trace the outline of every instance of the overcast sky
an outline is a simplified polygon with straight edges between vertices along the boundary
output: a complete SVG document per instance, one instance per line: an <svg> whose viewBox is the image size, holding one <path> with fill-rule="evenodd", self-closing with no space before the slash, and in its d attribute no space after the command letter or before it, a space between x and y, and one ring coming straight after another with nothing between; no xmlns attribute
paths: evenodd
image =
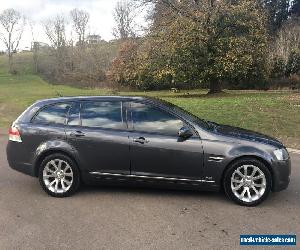
<svg viewBox="0 0 300 250"><path fill-rule="evenodd" d="M88 31L88 33L95 34L99 34L103 39L108 40L113 39L112 30L114 23L112 13L115 5L118 0L0 0L0 12L8 8L14 8L35 22L34 28L35 40L48 43L46 35L45 37L43 27L39 24L47 19L55 16L58 14L67 14L69 18L69 11L75 8L82 9L88 11L90 15L90 21ZM32 39L31 30L28 24L21 41L20 48L30 47ZM142 17L138 17L138 23L142 25ZM2 42L0 45L0 50L4 49Z"/></svg>

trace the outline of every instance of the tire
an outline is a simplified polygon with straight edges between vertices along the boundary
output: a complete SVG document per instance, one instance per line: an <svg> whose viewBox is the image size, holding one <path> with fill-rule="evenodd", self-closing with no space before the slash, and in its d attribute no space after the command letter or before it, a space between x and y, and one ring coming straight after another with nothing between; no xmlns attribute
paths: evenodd
<svg viewBox="0 0 300 250"><path fill-rule="evenodd" d="M48 156L43 160L39 169L39 180L40 184L45 192L50 196L62 198L63 197L67 197L75 193L78 189L80 185L80 173L76 164L72 159L65 155L60 153L55 153Z"/></svg>
<svg viewBox="0 0 300 250"><path fill-rule="evenodd" d="M271 174L268 168L260 161L256 159L252 158L244 158L234 162L226 171L223 180L223 184L224 190L226 194L229 198L235 202L240 205L247 206L255 206L259 204L265 200L268 196L271 190L272 183L272 179Z"/></svg>

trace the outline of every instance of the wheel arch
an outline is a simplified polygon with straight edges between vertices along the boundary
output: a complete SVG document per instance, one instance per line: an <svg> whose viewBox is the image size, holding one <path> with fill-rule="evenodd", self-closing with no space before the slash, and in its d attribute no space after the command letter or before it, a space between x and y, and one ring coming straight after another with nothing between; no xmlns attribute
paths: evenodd
<svg viewBox="0 0 300 250"><path fill-rule="evenodd" d="M80 170L79 163L75 156L69 152L63 149L59 149L55 148L56 149L49 149L42 152L36 159L34 165L34 174L37 178L38 177L39 169L42 162L45 158L53 154L60 153L58 154L62 154L68 157L75 162L75 163L78 168L79 172L81 172Z"/></svg>
<svg viewBox="0 0 300 250"><path fill-rule="evenodd" d="M274 176L274 174L270 163L267 160L260 156L254 155L241 155L243 156L239 156L233 159L229 162L227 164L222 173L221 180L221 185L220 185L223 190L224 186L224 180L225 174L231 165L240 160L247 159L253 159L257 160L261 162L267 167L270 172L272 178L271 179L271 190L273 186Z"/></svg>

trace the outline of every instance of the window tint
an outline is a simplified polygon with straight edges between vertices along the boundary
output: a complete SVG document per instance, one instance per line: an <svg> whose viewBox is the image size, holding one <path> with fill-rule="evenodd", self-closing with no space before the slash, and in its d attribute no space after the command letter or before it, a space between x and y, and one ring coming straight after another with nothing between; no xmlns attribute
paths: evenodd
<svg viewBox="0 0 300 250"><path fill-rule="evenodd" d="M121 102L111 102L108 101L104 102L82 102L81 107L81 113L80 111L82 126L92 127L96 127L112 129L123 129L122 115Z"/></svg>
<svg viewBox="0 0 300 250"><path fill-rule="evenodd" d="M70 103L58 103L58 104L47 106L40 111L34 118L33 121L34 123L43 124L65 124L67 114L71 105Z"/></svg>
<svg viewBox="0 0 300 250"><path fill-rule="evenodd" d="M133 123L133 127L135 131L140 131L144 132L157 133L167 135L177 136L179 129L183 127L184 125L183 121L172 115L164 111L154 107L147 105L139 103L131 103L131 118Z"/></svg>

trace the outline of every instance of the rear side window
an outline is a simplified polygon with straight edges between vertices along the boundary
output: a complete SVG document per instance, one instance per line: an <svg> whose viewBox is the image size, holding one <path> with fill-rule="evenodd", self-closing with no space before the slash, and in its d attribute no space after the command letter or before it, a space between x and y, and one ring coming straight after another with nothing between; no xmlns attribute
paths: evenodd
<svg viewBox="0 0 300 250"><path fill-rule="evenodd" d="M60 103L56 104L47 106L37 113L37 115L33 118L32 122L36 124L65 124L67 114L71 106L71 104L69 103Z"/></svg>
<svg viewBox="0 0 300 250"><path fill-rule="evenodd" d="M165 111L155 107L141 103L137 103L131 102L130 107L131 112L130 112L132 124L135 131L154 133L165 135L174 136L178 136L178 130L184 126L184 122L180 119Z"/></svg>
<svg viewBox="0 0 300 250"><path fill-rule="evenodd" d="M91 102L87 101L81 103L81 109L80 114L82 126L89 127L97 127L107 129L124 129L124 127L122 115L122 111L121 102L115 101Z"/></svg>

